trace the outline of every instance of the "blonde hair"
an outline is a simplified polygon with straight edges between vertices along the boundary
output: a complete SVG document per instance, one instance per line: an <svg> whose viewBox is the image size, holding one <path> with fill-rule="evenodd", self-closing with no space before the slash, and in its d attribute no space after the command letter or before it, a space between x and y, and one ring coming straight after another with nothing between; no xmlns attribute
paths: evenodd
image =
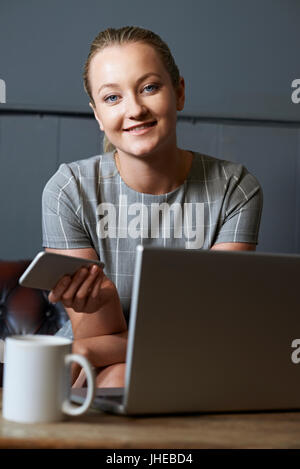
<svg viewBox="0 0 300 469"><path fill-rule="evenodd" d="M101 32L96 36L91 45L89 54L85 64L83 76L84 80L84 88L88 95L93 106L96 107L92 96L89 78L89 69L91 61L95 54L107 47L114 45L120 45L132 42L143 42L153 47L157 51L169 74L174 88L176 90L179 84L180 76L179 70L168 46L159 36L152 31L135 26L126 26L119 29L109 28ZM103 146L103 152L110 152L115 150L115 146L110 142L104 133Z"/></svg>

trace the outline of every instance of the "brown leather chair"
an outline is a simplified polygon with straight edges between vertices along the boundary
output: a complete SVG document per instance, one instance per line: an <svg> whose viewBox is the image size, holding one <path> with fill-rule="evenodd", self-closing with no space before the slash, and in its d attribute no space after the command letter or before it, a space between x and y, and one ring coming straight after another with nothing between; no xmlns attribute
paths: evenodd
<svg viewBox="0 0 300 469"><path fill-rule="evenodd" d="M8 261L0 260L0 339L4 339L10 335L19 334L55 334L64 324L68 318L67 314L61 303L51 304L48 300L49 291L23 287L18 284L18 280L32 260ZM2 384L3 365L0 364L0 387Z"/></svg>

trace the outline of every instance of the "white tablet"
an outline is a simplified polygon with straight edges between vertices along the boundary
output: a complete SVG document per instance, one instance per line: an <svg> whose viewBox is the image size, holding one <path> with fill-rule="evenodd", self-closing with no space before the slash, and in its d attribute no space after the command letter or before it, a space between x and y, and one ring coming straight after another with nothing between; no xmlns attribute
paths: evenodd
<svg viewBox="0 0 300 469"><path fill-rule="evenodd" d="M77 270L84 266L89 267L93 264L96 264L103 268L104 267L104 263L100 261L81 258L42 251L37 254L31 263L19 279L19 284L25 287L28 287L40 289L51 290L64 275L69 275L71 276L75 274Z"/></svg>

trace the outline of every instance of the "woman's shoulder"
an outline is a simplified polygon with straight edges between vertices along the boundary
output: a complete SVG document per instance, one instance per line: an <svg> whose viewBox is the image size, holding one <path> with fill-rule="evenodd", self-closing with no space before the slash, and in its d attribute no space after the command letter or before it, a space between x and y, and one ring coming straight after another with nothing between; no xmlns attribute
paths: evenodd
<svg viewBox="0 0 300 469"><path fill-rule="evenodd" d="M194 151L195 161L195 167L202 170L211 172L213 171L220 172L224 171L224 168L233 173L239 171L243 166L243 165L232 161L219 158L200 152Z"/></svg>
<svg viewBox="0 0 300 469"><path fill-rule="evenodd" d="M108 153L104 153L85 158L67 163L62 163L59 168L60 171L72 173L76 177L80 177L84 176L89 177L98 177L100 172L101 176L106 176L114 172L116 168L114 160L113 151Z"/></svg>
<svg viewBox="0 0 300 469"><path fill-rule="evenodd" d="M242 176L247 174L255 179L255 178L242 163L232 161L215 157L210 155L198 152L193 152L195 156L194 173L203 179L223 179L227 180L234 179L240 179Z"/></svg>
<svg viewBox="0 0 300 469"><path fill-rule="evenodd" d="M116 168L113 155L113 152L96 155L69 162L65 162L61 163L56 171L47 182L48 185L57 185L61 186L66 184L71 185L83 184L88 180L90 184L93 179L98 181L104 178L111 177L116 174Z"/></svg>

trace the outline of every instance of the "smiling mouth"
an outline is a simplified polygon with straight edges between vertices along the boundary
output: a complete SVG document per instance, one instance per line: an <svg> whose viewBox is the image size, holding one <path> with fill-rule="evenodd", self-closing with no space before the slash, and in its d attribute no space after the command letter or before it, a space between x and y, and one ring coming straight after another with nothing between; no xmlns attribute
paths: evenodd
<svg viewBox="0 0 300 469"><path fill-rule="evenodd" d="M124 129L124 131L131 132L142 130L147 128L155 126L157 123L157 121L153 121L155 122L152 122L148 124L142 124L138 126L134 127L130 129Z"/></svg>

